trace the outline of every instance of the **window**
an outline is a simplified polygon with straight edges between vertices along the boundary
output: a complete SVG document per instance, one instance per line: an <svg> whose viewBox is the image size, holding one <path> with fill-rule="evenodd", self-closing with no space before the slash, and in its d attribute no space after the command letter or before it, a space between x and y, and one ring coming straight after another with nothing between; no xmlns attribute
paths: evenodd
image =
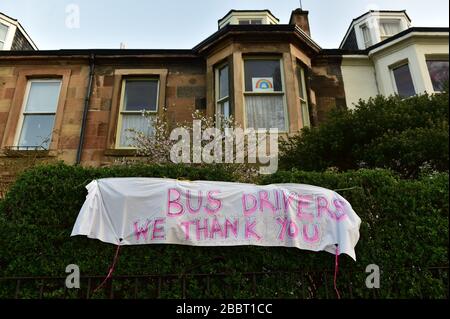
<svg viewBox="0 0 450 319"><path fill-rule="evenodd" d="M368 29L367 25L363 25L362 27L361 25L362 36L363 34L363 39L365 47L366 48L370 47L372 44L370 32L369 27Z"/></svg>
<svg viewBox="0 0 450 319"><path fill-rule="evenodd" d="M156 114L158 107L158 100L159 80L156 78L148 78L144 79L138 78L123 79L121 104L120 108L118 129L120 133L118 136L118 146L126 148L132 146L134 133L129 130L135 130L149 136L154 133L151 121L146 117L142 116L144 111L150 112Z"/></svg>
<svg viewBox="0 0 450 319"><path fill-rule="evenodd" d="M400 21L398 20L381 20L380 23L380 31L381 41L382 41L400 32Z"/></svg>
<svg viewBox="0 0 450 319"><path fill-rule="evenodd" d="M18 136L18 149L26 150L29 149L48 149L51 141L52 134L56 111L60 94L61 80L55 80L32 80L28 81L23 110L21 118L20 132Z"/></svg>
<svg viewBox="0 0 450 319"><path fill-rule="evenodd" d="M397 93L402 97L408 97L412 96L416 94L408 63L400 66L396 67L392 70L397 90Z"/></svg>
<svg viewBox="0 0 450 319"><path fill-rule="evenodd" d="M439 92L443 91L444 87L445 84L448 83L449 79L449 61L447 60L427 60L427 65L433 86L434 91Z"/></svg>
<svg viewBox="0 0 450 319"><path fill-rule="evenodd" d="M287 129L287 121L284 89L283 84L281 60L277 58L273 59L259 58L249 58L244 60L245 88L246 128L263 129L277 128L284 133Z"/></svg>
<svg viewBox="0 0 450 319"><path fill-rule="evenodd" d="M254 25L258 25L262 24L262 19L240 19L239 22L240 25L250 25L248 24Z"/></svg>
<svg viewBox="0 0 450 319"><path fill-rule="evenodd" d="M221 124L221 119L228 119L231 115L229 92L229 69L228 65L224 65L216 69L216 117L217 125L220 126Z"/></svg>
<svg viewBox="0 0 450 319"><path fill-rule="evenodd" d="M306 86L305 75L305 71L303 67L299 65L298 70L298 76L299 96L301 107L301 114L304 128L310 126L309 108L308 103L308 98Z"/></svg>
<svg viewBox="0 0 450 319"><path fill-rule="evenodd" d="M4 47L6 39L6 36L8 31L8 27L5 25L1 23L0 24L0 49L1 51Z"/></svg>

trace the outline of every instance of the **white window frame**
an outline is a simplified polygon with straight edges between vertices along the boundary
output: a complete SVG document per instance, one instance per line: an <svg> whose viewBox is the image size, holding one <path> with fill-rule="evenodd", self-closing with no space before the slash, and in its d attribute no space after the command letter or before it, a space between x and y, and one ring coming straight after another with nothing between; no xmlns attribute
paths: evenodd
<svg viewBox="0 0 450 319"><path fill-rule="evenodd" d="M116 136L115 149L126 149L135 150L135 147L127 146L121 146L120 141L121 140L122 124L123 114L131 114L138 115L142 114L144 110L138 111L128 111L124 110L124 104L126 84L127 81L157 81L156 106L156 111L146 111L157 116L159 109L159 100L160 86L161 82L159 77L154 77L150 76L146 77L139 76L141 77L122 78L121 88L120 99Z"/></svg>
<svg viewBox="0 0 450 319"><path fill-rule="evenodd" d="M409 60L404 60L391 65L390 64L389 68L391 79L393 87L395 93L400 96L399 92L398 91L397 85L394 73L394 70L403 66L407 65L409 70L413 85L414 89L414 93L415 92L413 96L417 95L417 86L414 79L410 65ZM406 99L410 97L405 97L402 99Z"/></svg>
<svg viewBox="0 0 450 319"><path fill-rule="evenodd" d="M58 98L57 103L55 107L55 112L34 112L28 114L43 115L47 115L54 114L56 120L56 113L58 108L59 100L61 97L62 79L57 78L55 79L30 79L28 80L23 102L22 101L21 111L18 123L16 130L14 141L14 146L20 149L19 141L21 135L24 122L25 114L25 110L28 100L32 83L56 83L56 82L60 84ZM52 144L53 134L54 127L53 127L48 145L50 146ZM54 126L55 122L53 125ZM27 145L30 146L32 145Z"/></svg>
<svg viewBox="0 0 450 319"><path fill-rule="evenodd" d="M230 89L230 72L230 66L228 62L225 62L220 64L215 67L215 109L216 123L216 127L220 128L221 124L221 113L219 109L219 105L224 104L222 103L228 102L229 112L229 116L231 116ZM220 71L226 67L228 67L228 95L224 97L220 98Z"/></svg>
<svg viewBox="0 0 450 319"><path fill-rule="evenodd" d="M242 78L243 90L243 108L244 112L243 117L244 121L243 125L245 132L248 128L247 125L246 96L253 96L257 95L266 96L274 95L279 96L283 96L283 109L285 117L285 131L278 131L278 133L289 133L289 117L287 105L287 100L285 88L285 81L284 68L283 57L276 56L270 55L266 56L249 56L243 57L242 62L242 72L243 80ZM279 61L280 65L281 82L282 86L282 91L270 92L260 92L246 91L245 74L245 60L274 60ZM268 132L268 130L266 129L253 128L255 132L260 133Z"/></svg>
<svg viewBox="0 0 450 319"><path fill-rule="evenodd" d="M297 69L298 67L297 73L299 84L299 89L303 94L303 99L299 91L300 109L302 120L303 127L311 127L309 110L308 93L306 83L305 69L301 64L297 63ZM303 103L304 105L305 103L307 112L305 113L303 109ZM307 119L307 121L304 120Z"/></svg>

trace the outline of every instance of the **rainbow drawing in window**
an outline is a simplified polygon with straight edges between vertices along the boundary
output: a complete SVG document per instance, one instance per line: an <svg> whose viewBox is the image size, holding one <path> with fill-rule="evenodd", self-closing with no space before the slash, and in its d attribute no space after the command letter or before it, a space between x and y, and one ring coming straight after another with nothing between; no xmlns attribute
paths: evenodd
<svg viewBox="0 0 450 319"><path fill-rule="evenodd" d="M252 78L253 90L253 92L272 92L274 91L273 78L269 77L271 78Z"/></svg>

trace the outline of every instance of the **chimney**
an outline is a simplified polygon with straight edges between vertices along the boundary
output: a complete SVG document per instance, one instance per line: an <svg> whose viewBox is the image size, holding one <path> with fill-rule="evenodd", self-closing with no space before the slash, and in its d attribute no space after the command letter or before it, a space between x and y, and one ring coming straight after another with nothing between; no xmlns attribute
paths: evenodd
<svg viewBox="0 0 450 319"><path fill-rule="evenodd" d="M308 16L309 12L299 8L293 11L292 11L289 24L294 24L298 26L301 29L309 36L311 36L310 31Z"/></svg>

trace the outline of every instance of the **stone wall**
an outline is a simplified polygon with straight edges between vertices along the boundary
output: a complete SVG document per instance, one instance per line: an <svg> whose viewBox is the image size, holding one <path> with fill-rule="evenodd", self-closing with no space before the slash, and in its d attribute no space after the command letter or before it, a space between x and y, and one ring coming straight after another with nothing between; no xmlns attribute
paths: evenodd
<svg viewBox="0 0 450 319"><path fill-rule="evenodd" d="M315 95L315 103L312 103L312 110L311 119L313 125L317 125L324 121L330 110L334 108L346 108L346 102L344 84L341 69L341 62L342 58L338 56L319 56L312 61L312 71L310 75L310 86Z"/></svg>

